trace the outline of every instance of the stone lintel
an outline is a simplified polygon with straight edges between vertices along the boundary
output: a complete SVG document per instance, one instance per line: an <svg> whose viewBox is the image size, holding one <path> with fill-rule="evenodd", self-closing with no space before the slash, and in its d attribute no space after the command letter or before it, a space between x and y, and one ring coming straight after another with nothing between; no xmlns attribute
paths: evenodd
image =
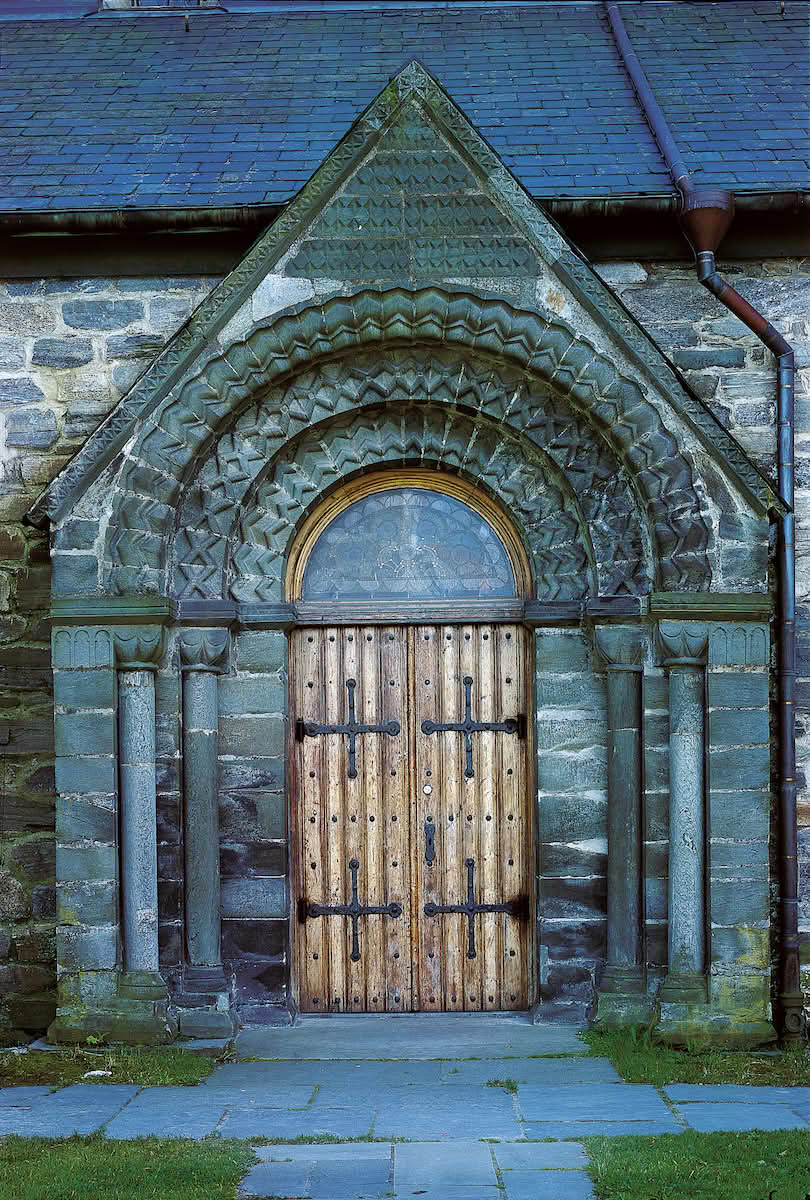
<svg viewBox="0 0 810 1200"><path fill-rule="evenodd" d="M153 623L166 624L175 618L175 604L171 598L153 595L132 595L128 596L82 597L53 597L50 617L55 625L124 625Z"/></svg>
<svg viewBox="0 0 810 1200"><path fill-rule="evenodd" d="M296 623L296 611L294 605L282 603L259 603L257 604L239 604L238 609L238 618L240 626L253 629L273 629L288 630L294 627Z"/></svg>
<svg viewBox="0 0 810 1200"><path fill-rule="evenodd" d="M219 626L230 626L236 623L239 615L239 605L234 601L215 599L182 599L177 602L177 619L179 624L184 625Z"/></svg>
<svg viewBox="0 0 810 1200"><path fill-rule="evenodd" d="M723 593L719 592L693 593L652 592L649 598L649 615L657 619L728 620L760 621L769 619L771 611L771 600L769 595L761 593Z"/></svg>
<svg viewBox="0 0 810 1200"><path fill-rule="evenodd" d="M585 604L585 614L593 620L616 620L623 621L629 618L639 618L646 610L646 598L638 596L616 595L618 596L599 596L588 600Z"/></svg>
<svg viewBox="0 0 810 1200"><path fill-rule="evenodd" d="M522 623L530 628L538 628L549 626L579 625L583 615L583 604L579 601L561 601L555 602L527 601L524 608Z"/></svg>

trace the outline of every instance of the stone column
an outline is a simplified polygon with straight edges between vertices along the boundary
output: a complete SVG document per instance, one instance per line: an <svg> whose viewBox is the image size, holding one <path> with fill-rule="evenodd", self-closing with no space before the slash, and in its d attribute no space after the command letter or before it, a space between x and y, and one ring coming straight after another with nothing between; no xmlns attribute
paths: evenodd
<svg viewBox="0 0 810 1200"><path fill-rule="evenodd" d="M646 992L642 934L642 721L641 688L643 669L644 634L639 628L616 625L596 629L596 645L605 663L608 719L608 826L607 965L600 982L597 1021L604 1026L617 1026L645 1022L652 1007Z"/></svg>
<svg viewBox="0 0 810 1200"><path fill-rule="evenodd" d="M207 997L208 1003L197 1002L186 1012L181 997L180 1030L191 1036L229 1036L233 1031L221 954L219 839L217 769L218 709L217 676L223 669L228 651L228 630L223 628L192 628L181 631L178 641L183 679L183 765L185 884L186 966L184 974L184 994Z"/></svg>
<svg viewBox="0 0 810 1200"><path fill-rule="evenodd" d="M145 1032L152 1022L157 1029L166 1027L167 987L159 972L156 815L155 736L155 675L163 644L161 626L120 627L114 634L118 680L118 730L120 870L121 874L120 897L124 971L118 989L120 997L133 1002L133 1022Z"/></svg>
<svg viewBox="0 0 810 1200"><path fill-rule="evenodd" d="M668 972L660 994L662 1006L707 1002L705 880L705 669L708 635L708 626L690 623L661 621L658 627L669 676L670 737L669 743L670 786L668 898Z"/></svg>

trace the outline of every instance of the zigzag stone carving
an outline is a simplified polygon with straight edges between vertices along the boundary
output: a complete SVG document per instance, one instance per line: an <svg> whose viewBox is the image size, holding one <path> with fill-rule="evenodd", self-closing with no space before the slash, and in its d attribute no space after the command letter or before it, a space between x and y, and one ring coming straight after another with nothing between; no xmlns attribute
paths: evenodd
<svg viewBox="0 0 810 1200"><path fill-rule="evenodd" d="M358 416L339 419L319 434L301 437L289 457L285 454L257 491L255 499L238 522L229 574L230 593L236 600L281 601L283 565L290 540L301 517L329 484L378 465L418 464L464 474L500 499L512 514L525 539L536 582L537 596L542 599L581 599L596 592L596 582L592 549L584 520L569 486L552 465L526 459L517 440L505 439L496 426L432 407L414 406L407 409L367 411Z"/></svg>
<svg viewBox="0 0 810 1200"><path fill-rule="evenodd" d="M531 395L561 395L593 431L592 442L605 441L632 481L646 514L656 565L656 585L670 589L706 590L712 577L707 553L710 539L688 462L635 381L624 377L606 357L564 325L495 300L430 288L413 291L397 288L385 292L369 291L299 308L209 359L177 394L167 399L135 442L121 479L122 492L116 507L127 515L111 519L108 546L112 566L125 566L123 547L139 532L155 535L166 551L163 504L147 506L132 480L148 469L157 495L168 504L198 454L210 453L220 438L224 415L237 416L255 394L321 364L337 370L341 359L408 346L454 352L487 363L496 374L507 368L524 376L524 386L515 394L491 387L479 410L549 446L544 404L532 405ZM323 387L318 393L289 388L289 407L268 412L263 449L266 461L284 442L319 420L358 403L358 399ZM165 557L150 586L165 586Z"/></svg>
<svg viewBox="0 0 810 1200"><path fill-rule="evenodd" d="M239 511L252 514L257 495L263 508L266 479L278 479L282 468L272 457L279 444L276 414L330 397L330 408L346 416L285 446L280 459L300 464L301 446L316 436L322 460L320 481L308 497L308 505L332 482L374 462L367 435L345 440L345 423L361 405L386 405L387 428L395 421L398 441L395 452L376 441L377 460L420 462L426 457L444 470L465 471L478 479L486 474L482 461L510 465L490 487L524 523L526 541L535 540L538 593L541 598L579 598L591 592L578 564L571 579L555 578L548 556L561 542L562 509L575 513L576 539L593 547L601 593L647 592L649 582L636 499L610 448L548 390L527 395L526 380L518 373L447 353L423 358L401 350L381 358L369 356L307 372L244 413L230 433L225 435L188 489L178 515L175 588L180 596L220 596L226 545L237 546ZM571 498L555 501L559 521L527 508L526 498L549 486ZM482 415L499 401L501 419L508 408L527 429L522 435ZM341 447L341 470L334 463L333 438ZM513 496L512 475L520 479L520 495ZM379 432L383 418L378 409L373 418ZM549 549L541 553L539 540L546 538ZM301 518L297 506L291 525ZM242 528L255 519L246 515Z"/></svg>

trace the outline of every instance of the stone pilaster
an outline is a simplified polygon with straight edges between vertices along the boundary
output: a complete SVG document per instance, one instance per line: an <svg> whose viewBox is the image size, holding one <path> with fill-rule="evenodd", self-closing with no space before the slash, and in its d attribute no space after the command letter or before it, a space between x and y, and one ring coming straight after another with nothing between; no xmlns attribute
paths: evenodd
<svg viewBox="0 0 810 1200"><path fill-rule="evenodd" d="M118 987L119 997L130 1004L132 1022L145 1039L170 1040L177 1030L167 1017L168 997L166 985L159 972L156 813L155 732L155 676L163 647L163 631L160 625L122 627L113 632L118 675L119 795L119 826L121 877L120 899L124 970Z"/></svg>
<svg viewBox="0 0 810 1200"><path fill-rule="evenodd" d="M181 1033L193 1036L231 1036L234 1028L221 953L221 912L217 775L219 719L217 677L226 666L230 636L226 628L188 628L181 631L178 642L183 679L183 784L184 806L186 964L183 995L177 997Z"/></svg>
<svg viewBox="0 0 810 1200"><path fill-rule="evenodd" d="M706 947L706 853L705 774L706 733L705 675L709 627L705 624L661 621L658 629L669 679L670 733L669 737L670 783L668 901L668 970L661 992L661 1030L665 1035L690 1026L694 1017L689 1006L707 1004Z"/></svg>
<svg viewBox="0 0 810 1200"><path fill-rule="evenodd" d="M607 964L600 980L597 1021L600 1026L621 1026L647 1022L652 1008L646 989L642 932L642 723L641 689L645 635L638 627L615 625L595 629L596 646L605 664L608 724L608 857L607 918Z"/></svg>

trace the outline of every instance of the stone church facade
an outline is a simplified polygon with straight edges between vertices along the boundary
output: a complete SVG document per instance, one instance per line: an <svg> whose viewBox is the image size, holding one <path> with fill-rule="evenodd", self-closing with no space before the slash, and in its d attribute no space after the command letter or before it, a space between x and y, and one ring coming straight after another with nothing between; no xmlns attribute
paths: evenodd
<svg viewBox="0 0 810 1200"><path fill-rule="evenodd" d="M759 342L697 286L693 270L663 262L589 262L539 208L436 79L412 61L383 90L292 201L227 275L9 280L2 299L6 468L7 698L0 945L5 1027L74 1042L100 1032L134 1042L229 1034L238 1023L290 1020L299 1012L529 1010L535 1020L649 1024L674 1042L702 1033L739 1045L776 1037L773 970L780 949L776 875L778 746L774 733L773 525L786 510L774 483L773 368ZM781 257L738 266L748 292L799 348L798 413L806 390L807 278L802 260Z"/></svg>

